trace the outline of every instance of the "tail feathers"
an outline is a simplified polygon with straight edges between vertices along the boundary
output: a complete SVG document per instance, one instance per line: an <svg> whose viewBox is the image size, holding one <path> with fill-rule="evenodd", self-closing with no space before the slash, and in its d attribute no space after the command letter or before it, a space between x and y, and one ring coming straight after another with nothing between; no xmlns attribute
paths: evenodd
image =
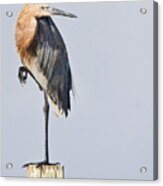
<svg viewBox="0 0 163 186"><path fill-rule="evenodd" d="M54 110L55 115L58 117L62 117L64 114L64 113L63 109L59 109L58 105L53 102L55 101L51 101L53 100L48 96L48 99L51 105L53 110Z"/></svg>

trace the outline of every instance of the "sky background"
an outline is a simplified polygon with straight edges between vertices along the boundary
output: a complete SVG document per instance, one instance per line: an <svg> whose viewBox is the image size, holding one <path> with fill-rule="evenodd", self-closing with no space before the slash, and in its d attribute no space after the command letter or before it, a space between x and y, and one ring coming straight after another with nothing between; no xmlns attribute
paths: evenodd
<svg viewBox="0 0 163 186"><path fill-rule="evenodd" d="M77 15L79 19L71 19L60 17L55 17L54 20L60 31L66 44L69 56L70 65L71 65L76 93L76 101L72 98L72 110L67 119L63 118L56 118L53 111L50 112L50 162L59 162L65 166L65 178L92 178L115 179L147 179L151 180L153 176L153 104L152 100L153 96L153 57L152 6L151 1L145 2L133 2L85 3L69 3L53 4L51 5L71 12ZM14 38L14 34L16 19L23 5L3 5L1 8L1 16L2 26L1 31L2 53L1 58L2 114L2 176L26 176L26 170L21 168L22 165L29 162L35 162L43 160L44 156L44 132L43 95L33 80L29 77L27 83L23 88L20 84L17 77L18 69L21 64L15 48ZM139 170L142 166L147 166L147 173L141 174ZM140 14L140 8L147 7L147 15ZM13 14L12 18L6 17L6 10L11 10ZM10 170L6 169L6 163L12 163L14 167Z"/></svg>

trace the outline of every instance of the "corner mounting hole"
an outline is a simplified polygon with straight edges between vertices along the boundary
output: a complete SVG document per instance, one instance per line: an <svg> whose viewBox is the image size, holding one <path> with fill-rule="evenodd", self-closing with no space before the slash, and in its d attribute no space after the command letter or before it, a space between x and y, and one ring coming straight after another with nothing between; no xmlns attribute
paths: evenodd
<svg viewBox="0 0 163 186"><path fill-rule="evenodd" d="M145 8L141 8L140 11L141 14L146 14L147 13L147 9Z"/></svg>
<svg viewBox="0 0 163 186"><path fill-rule="evenodd" d="M13 168L13 164L12 163L8 163L7 165L6 163L6 169L12 169Z"/></svg>
<svg viewBox="0 0 163 186"><path fill-rule="evenodd" d="M6 11L6 16L8 17L12 17L13 15L12 11Z"/></svg>
<svg viewBox="0 0 163 186"><path fill-rule="evenodd" d="M144 174L145 173L147 172L147 168L145 167L141 167L140 169L140 173Z"/></svg>

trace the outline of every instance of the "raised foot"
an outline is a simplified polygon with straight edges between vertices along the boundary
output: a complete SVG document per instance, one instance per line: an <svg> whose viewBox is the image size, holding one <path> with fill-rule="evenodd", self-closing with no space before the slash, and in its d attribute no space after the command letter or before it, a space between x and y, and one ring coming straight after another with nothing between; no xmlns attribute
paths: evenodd
<svg viewBox="0 0 163 186"><path fill-rule="evenodd" d="M21 84L25 84L28 76L28 72L29 72L27 68L23 66L21 67L19 67L18 76L19 80Z"/></svg>
<svg viewBox="0 0 163 186"><path fill-rule="evenodd" d="M60 165L60 163L58 162L54 163L50 163L46 161L41 161L43 162L32 163L28 163L23 165L22 168L24 168L30 165L36 165L36 168L43 167L41 166L47 165L51 165L55 166L56 165Z"/></svg>

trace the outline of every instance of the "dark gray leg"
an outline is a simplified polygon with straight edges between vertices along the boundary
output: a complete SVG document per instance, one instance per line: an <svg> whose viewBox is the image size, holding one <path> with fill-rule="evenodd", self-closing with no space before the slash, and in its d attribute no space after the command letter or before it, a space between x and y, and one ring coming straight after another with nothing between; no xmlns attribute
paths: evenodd
<svg viewBox="0 0 163 186"><path fill-rule="evenodd" d="M44 93L44 101L45 101L43 109L45 116L45 160L41 162L37 163L37 167L39 167L43 165L55 165L60 164L59 162L53 163L49 163L49 105L47 96L45 92Z"/></svg>
<svg viewBox="0 0 163 186"><path fill-rule="evenodd" d="M49 105L46 93L44 91L44 97L45 103L44 107L43 111L44 109L45 119L45 163L47 163L48 165L49 161L49 147L48 143L49 137L48 127L49 117Z"/></svg>
<svg viewBox="0 0 163 186"><path fill-rule="evenodd" d="M35 163L30 163L23 165L23 167L27 167L28 165L37 164L37 167L39 167L43 165L49 165L49 143L48 145L49 137L49 130L48 132L49 128L48 126L49 118L49 105L47 96L45 92L44 93L44 101L45 101L43 109L45 117L45 157L44 161L39 162Z"/></svg>

